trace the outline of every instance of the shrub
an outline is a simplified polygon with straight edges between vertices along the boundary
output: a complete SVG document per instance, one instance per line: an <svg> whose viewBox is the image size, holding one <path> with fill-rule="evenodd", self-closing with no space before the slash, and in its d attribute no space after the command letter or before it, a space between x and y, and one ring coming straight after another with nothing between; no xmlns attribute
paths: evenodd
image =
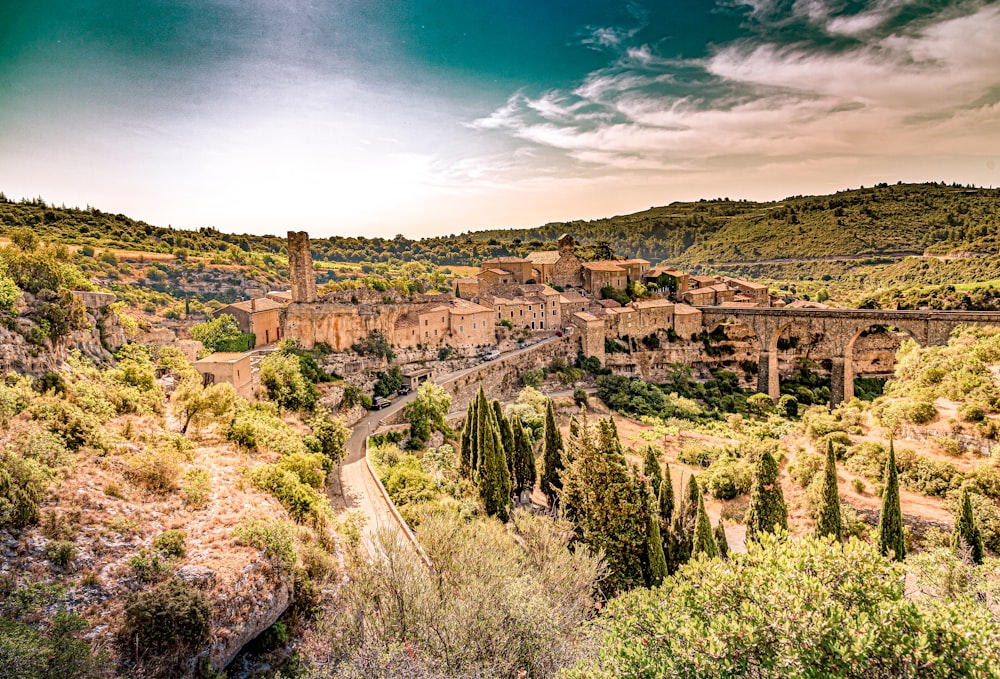
<svg viewBox="0 0 1000 679"><path fill-rule="evenodd" d="M177 489L179 480L181 476L181 468L182 454L165 446L151 449L146 449L126 457L124 473L127 479L157 493L168 493Z"/></svg>
<svg viewBox="0 0 1000 679"><path fill-rule="evenodd" d="M713 497L720 500L729 500L741 495L749 493L752 480L751 470L746 460L726 456L718 459L709 466L707 470L698 476L699 487L706 488Z"/></svg>
<svg viewBox="0 0 1000 679"><path fill-rule="evenodd" d="M281 407L291 410L312 410L319 396L318 390L304 375L300 358L294 354L278 351L270 354L261 362L259 373L260 383L264 388L269 398Z"/></svg>
<svg viewBox="0 0 1000 679"><path fill-rule="evenodd" d="M853 478L851 484L856 493L864 494L866 487L862 479L857 478Z"/></svg>
<svg viewBox="0 0 1000 679"><path fill-rule="evenodd" d="M0 526L22 527L37 521L39 517L39 505L44 498L46 489L53 476L52 470L35 460L27 459L9 450L3 449L0 453Z"/></svg>
<svg viewBox="0 0 1000 679"><path fill-rule="evenodd" d="M331 512L328 500L314 488L302 481L297 473L282 468L277 465L264 464L248 472L252 482L260 489L273 495L297 521L304 522L309 521L318 527L325 526L330 518Z"/></svg>
<svg viewBox="0 0 1000 679"><path fill-rule="evenodd" d="M588 404L589 400L589 395L585 390L581 388L576 388L573 393L573 399L575 404L579 407L584 407Z"/></svg>
<svg viewBox="0 0 1000 679"><path fill-rule="evenodd" d="M119 635L127 648L139 647L157 654L191 648L209 638L211 609L205 596L193 587L173 578L149 591L131 597L125 605L125 623Z"/></svg>
<svg viewBox="0 0 1000 679"><path fill-rule="evenodd" d="M778 406L779 410L789 418L797 418L799 405L795 397L786 393L779 399Z"/></svg>
<svg viewBox="0 0 1000 679"><path fill-rule="evenodd" d="M73 542L68 540L58 540L50 543L47 548L46 553L47 559L56 567L62 569L68 568L77 557L78 551Z"/></svg>
<svg viewBox="0 0 1000 679"><path fill-rule="evenodd" d="M968 422L982 422L986 417L986 412L983 406L974 402L965 404L960 410L960 413L963 419Z"/></svg>
<svg viewBox="0 0 1000 679"><path fill-rule="evenodd" d="M170 567L169 558L158 550L141 548L125 561L134 578L140 582L152 582L160 579L168 572Z"/></svg>
<svg viewBox="0 0 1000 679"><path fill-rule="evenodd" d="M233 529L232 535L240 543L258 549L264 550L265 554L279 570L290 572L296 565L296 556L294 545L295 528L290 524L280 519L249 519L241 522Z"/></svg>
<svg viewBox="0 0 1000 679"><path fill-rule="evenodd" d="M269 450L283 455L305 451L305 445L301 436L296 430L284 422L265 404L256 404L251 407L238 412L233 418L226 433L226 438L252 452L258 452Z"/></svg>
<svg viewBox="0 0 1000 679"><path fill-rule="evenodd" d="M190 468L184 474L181 483L181 491L184 502L195 509L204 509L208 504L211 494L211 485L209 471L199 468Z"/></svg>
<svg viewBox="0 0 1000 679"><path fill-rule="evenodd" d="M277 465L281 468L295 473L301 482L318 489L322 487L326 479L325 464L326 458L320 453L313 453L297 452L288 455L282 456Z"/></svg>
<svg viewBox="0 0 1000 679"><path fill-rule="evenodd" d="M937 416L937 410L933 403L925 401L911 401L907 406L904 412L907 419L914 424L919 425L928 423L934 420Z"/></svg>
<svg viewBox="0 0 1000 679"><path fill-rule="evenodd" d="M186 553L186 542L187 532L179 529L165 531L153 539L153 547L169 558L182 558Z"/></svg>
<svg viewBox="0 0 1000 679"><path fill-rule="evenodd" d="M86 445L103 449L107 448L101 420L96 415L84 411L77 405L60 397L48 395L35 398L28 409L34 418L39 421L50 431L61 436L67 447L74 451Z"/></svg>
<svg viewBox="0 0 1000 679"><path fill-rule="evenodd" d="M824 465L824 457L816 453L801 451L788 467L789 474L798 485L803 488L807 487L813 480L816 474Z"/></svg>
<svg viewBox="0 0 1000 679"><path fill-rule="evenodd" d="M535 388L540 387L544 380L544 370L537 368L526 370L521 377L522 382L525 386Z"/></svg>

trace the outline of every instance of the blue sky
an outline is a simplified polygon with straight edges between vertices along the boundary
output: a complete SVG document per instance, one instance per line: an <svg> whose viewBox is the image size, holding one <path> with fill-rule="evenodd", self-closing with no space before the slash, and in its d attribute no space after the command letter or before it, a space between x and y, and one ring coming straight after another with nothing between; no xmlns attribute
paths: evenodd
<svg viewBox="0 0 1000 679"><path fill-rule="evenodd" d="M98 207L164 225L265 234L305 228L315 235L427 235L627 213L678 200L718 197L769 199L902 180L1000 184L1000 3L979 1L885 0L695 0L649 2L416 0L200 0L40 0L26 4L0 0L0 191L13 198L41 196L57 204Z"/></svg>

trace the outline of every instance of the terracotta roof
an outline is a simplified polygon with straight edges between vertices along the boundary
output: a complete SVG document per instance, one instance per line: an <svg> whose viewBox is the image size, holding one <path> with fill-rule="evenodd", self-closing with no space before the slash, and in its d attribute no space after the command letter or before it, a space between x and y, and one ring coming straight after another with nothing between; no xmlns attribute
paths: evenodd
<svg viewBox="0 0 1000 679"><path fill-rule="evenodd" d="M604 308L617 308L622 306L618 301L611 299L602 299L597 301L597 304Z"/></svg>
<svg viewBox="0 0 1000 679"><path fill-rule="evenodd" d="M634 258L628 259L621 262L625 264L630 264L649 265L650 263L649 261L641 258Z"/></svg>
<svg viewBox="0 0 1000 679"><path fill-rule="evenodd" d="M494 309L465 300L456 299L452 302L452 306L450 308L450 312L460 314L481 313L485 312L492 313Z"/></svg>
<svg viewBox="0 0 1000 679"><path fill-rule="evenodd" d="M282 308L282 305L271 299L265 298L251 300L233 303L221 308L214 313L217 315L224 313L226 309L233 308L248 313L259 313Z"/></svg>
<svg viewBox="0 0 1000 679"><path fill-rule="evenodd" d="M674 307L674 314L701 314L701 311L693 307L683 303L677 303Z"/></svg>
<svg viewBox="0 0 1000 679"><path fill-rule="evenodd" d="M571 291L567 291L560 294L560 299L561 303L574 303L587 302L589 299L577 291L573 290Z"/></svg>
<svg viewBox="0 0 1000 679"><path fill-rule="evenodd" d="M453 281L458 284L464 283L467 284L479 284L479 279L474 276L464 276L462 277L456 277Z"/></svg>
<svg viewBox="0 0 1000 679"><path fill-rule="evenodd" d="M487 273L491 273L497 275L510 275L510 272L500 269L492 268L488 268L478 273L477 276L481 276L483 274Z"/></svg>
<svg viewBox="0 0 1000 679"><path fill-rule="evenodd" d="M720 283L708 287L707 289L717 292L727 292L731 290L728 285Z"/></svg>
<svg viewBox="0 0 1000 679"><path fill-rule="evenodd" d="M587 312L576 312L573 317L589 322L601 320L595 316Z"/></svg>
<svg viewBox="0 0 1000 679"><path fill-rule="evenodd" d="M527 259L534 264L555 264L558 260L560 256L560 252L557 250L552 251L538 251L529 253Z"/></svg>
<svg viewBox="0 0 1000 679"><path fill-rule="evenodd" d="M599 261L597 262L589 262L582 264L583 267L592 271L600 271L619 272L624 273L624 269L615 262L611 261Z"/></svg>
<svg viewBox="0 0 1000 679"><path fill-rule="evenodd" d="M700 283L709 284L714 284L717 282L717 278L714 276L690 276L690 280Z"/></svg>
<svg viewBox="0 0 1000 679"><path fill-rule="evenodd" d="M661 267L653 267L646 272L647 277L655 278L663 274L671 275L677 277L685 275L685 272L684 272L672 267Z"/></svg>

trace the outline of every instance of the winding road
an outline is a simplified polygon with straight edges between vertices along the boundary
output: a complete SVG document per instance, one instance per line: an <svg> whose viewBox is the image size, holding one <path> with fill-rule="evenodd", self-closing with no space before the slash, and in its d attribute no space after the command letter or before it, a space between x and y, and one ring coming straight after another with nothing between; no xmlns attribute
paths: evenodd
<svg viewBox="0 0 1000 679"><path fill-rule="evenodd" d="M362 543L370 556L375 556L374 539L377 532L384 528L402 531L407 530L401 523L368 466L366 455L366 442L368 437L377 430L381 423L397 413L416 397L416 392L397 398L389 406L381 410L371 412L355 424L346 448L347 455L331 485L331 502L338 515L353 511L360 512L365 521L361 531ZM432 381L441 386L445 386L456 380L489 368L495 365L537 350L551 343L561 341L561 337L551 337L521 349L509 352L494 361L483 363L461 370L446 374Z"/></svg>

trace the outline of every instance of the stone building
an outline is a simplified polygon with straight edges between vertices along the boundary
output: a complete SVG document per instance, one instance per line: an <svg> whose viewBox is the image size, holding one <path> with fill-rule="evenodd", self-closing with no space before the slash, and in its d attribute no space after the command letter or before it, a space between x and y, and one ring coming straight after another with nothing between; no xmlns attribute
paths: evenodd
<svg viewBox="0 0 1000 679"><path fill-rule="evenodd" d="M217 352L196 361L192 365L202 377L204 386L225 382L233 385L238 396L246 398L253 396L251 352L242 353L222 352Z"/></svg>
<svg viewBox="0 0 1000 679"><path fill-rule="evenodd" d="M533 268L532 263L528 259L511 256L503 256L482 262L481 267L482 270L498 270L508 272L516 284L525 284L533 281Z"/></svg>
<svg viewBox="0 0 1000 679"><path fill-rule="evenodd" d="M599 296L602 289L608 287L624 291L628 281L626 270L617 263L609 261L601 261L599 262L587 262L582 265L583 288L589 293L595 297Z"/></svg>
<svg viewBox="0 0 1000 679"><path fill-rule="evenodd" d="M213 315L217 318L223 315L232 315L235 319L242 332L254 334L256 338L254 347L268 345L281 339L281 330L280 311L284 306L269 298L260 298L231 304L218 309Z"/></svg>
<svg viewBox="0 0 1000 679"><path fill-rule="evenodd" d="M737 297L744 298L739 301L748 301L753 303L757 306L767 307L770 306L770 295L768 286L758 283L739 278L725 278L724 281L731 287L735 289Z"/></svg>

